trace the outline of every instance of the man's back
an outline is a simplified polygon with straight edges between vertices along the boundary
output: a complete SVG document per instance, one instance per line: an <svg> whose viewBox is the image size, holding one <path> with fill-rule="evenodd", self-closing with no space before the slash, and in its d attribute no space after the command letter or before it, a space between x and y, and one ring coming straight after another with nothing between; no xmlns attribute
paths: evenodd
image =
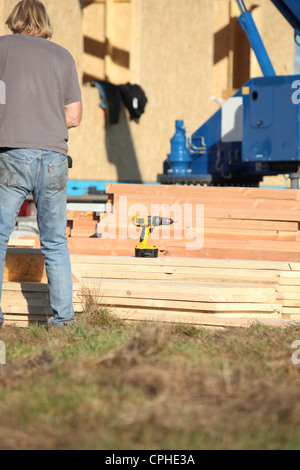
<svg viewBox="0 0 300 470"><path fill-rule="evenodd" d="M4 266L8 240L15 226L20 208L28 194L32 193L36 207L41 249L44 257L48 283L49 303L53 314L49 321L50 326L59 327L76 323L73 305L72 272L66 234L67 214L68 161L67 157L68 128L79 126L81 119L81 93L74 61L69 52L51 41L53 30L49 17L43 3L38 0L21 0L13 9L5 23L14 35L0 37L0 83L6 85L6 104L2 104L0 122L0 329L5 319L1 307L1 296Z"/></svg>
<svg viewBox="0 0 300 470"><path fill-rule="evenodd" d="M62 47L46 39L26 34L14 34L0 37L0 79L6 84L6 103L4 107L0 127L0 147L36 148L55 151L60 153L67 154L68 132L64 106L81 100L81 94L74 61L70 53Z"/></svg>

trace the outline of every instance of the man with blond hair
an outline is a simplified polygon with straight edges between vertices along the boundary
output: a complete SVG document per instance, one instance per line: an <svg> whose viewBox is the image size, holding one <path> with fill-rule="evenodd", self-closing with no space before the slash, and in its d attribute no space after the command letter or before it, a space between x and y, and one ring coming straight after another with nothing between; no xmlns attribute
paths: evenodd
<svg viewBox="0 0 300 470"><path fill-rule="evenodd" d="M68 173L68 128L79 126L81 119L81 91L73 57L66 49L50 41L53 31L47 12L43 4L37 0L22 0L15 7L5 22L13 34L0 37L0 79L5 85L5 103L2 107L0 121L0 292L2 288L5 257L9 238L15 226L20 207L28 194L32 193L36 204L41 246L48 280L49 298L53 313L49 325L58 327L75 322L72 300L72 274L66 235L66 204ZM0 308L0 326L4 318Z"/></svg>

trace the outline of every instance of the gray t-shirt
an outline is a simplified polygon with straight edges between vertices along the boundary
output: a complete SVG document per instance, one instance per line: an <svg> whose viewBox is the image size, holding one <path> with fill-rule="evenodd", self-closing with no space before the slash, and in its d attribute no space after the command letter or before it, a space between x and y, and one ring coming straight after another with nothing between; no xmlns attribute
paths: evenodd
<svg viewBox="0 0 300 470"><path fill-rule="evenodd" d="M6 103L1 105L2 109L0 124L0 147L19 148L32 148L57 152L67 155L68 151L68 131L65 113L65 105L81 101L81 92L74 60L71 54L64 48L46 39L24 34L14 34L0 37L0 80L4 81L6 92Z"/></svg>

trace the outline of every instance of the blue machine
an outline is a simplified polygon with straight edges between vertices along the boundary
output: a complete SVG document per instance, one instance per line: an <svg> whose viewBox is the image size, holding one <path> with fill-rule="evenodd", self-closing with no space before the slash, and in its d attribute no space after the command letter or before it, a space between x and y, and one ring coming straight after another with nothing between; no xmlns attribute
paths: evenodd
<svg viewBox="0 0 300 470"><path fill-rule="evenodd" d="M251 14L245 7L243 0L237 0L241 13L239 23L246 33L260 65L264 77L252 78L240 88L235 95L225 102L219 110L190 137L187 133L182 120L177 120L175 124L175 133L171 140L171 150L163 166L163 174L158 175L157 180L163 184L199 184L227 186L231 185L246 186L258 186L265 175L289 174L293 188L299 188L300 163L300 75L280 76L276 75ZM295 37L300 34L300 0L271 0L292 26L295 32Z"/></svg>

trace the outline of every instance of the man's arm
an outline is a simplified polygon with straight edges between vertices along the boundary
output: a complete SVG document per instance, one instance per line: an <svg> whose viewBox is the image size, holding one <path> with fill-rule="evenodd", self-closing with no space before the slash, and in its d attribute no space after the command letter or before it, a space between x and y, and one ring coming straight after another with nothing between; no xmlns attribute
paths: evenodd
<svg viewBox="0 0 300 470"><path fill-rule="evenodd" d="M82 115L82 102L78 101L65 106L66 118L68 129L75 127L78 127L81 121Z"/></svg>

